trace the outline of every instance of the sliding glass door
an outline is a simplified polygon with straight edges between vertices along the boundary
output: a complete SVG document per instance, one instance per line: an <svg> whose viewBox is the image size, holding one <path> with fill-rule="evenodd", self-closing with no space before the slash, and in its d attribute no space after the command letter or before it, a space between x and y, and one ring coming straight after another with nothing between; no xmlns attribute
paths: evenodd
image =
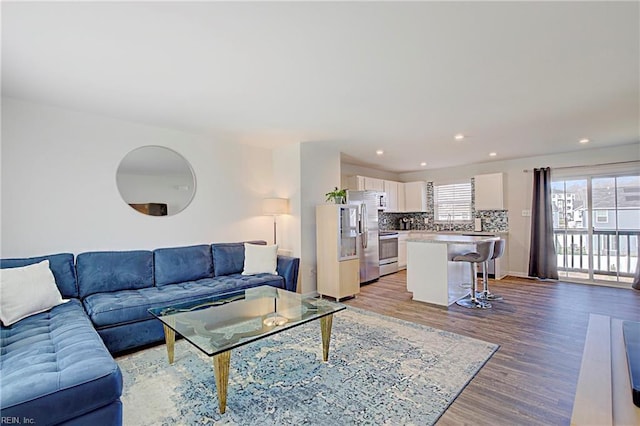
<svg viewBox="0 0 640 426"><path fill-rule="evenodd" d="M569 179L553 179L552 192L555 240L560 278L571 278L622 283L631 283L638 261L640 226L640 174L626 174L619 176L587 176Z"/></svg>
<svg viewBox="0 0 640 426"><path fill-rule="evenodd" d="M633 277L638 259L638 241L640 229L640 176L624 176L620 177L611 177L593 178L591 188L593 232L592 237L594 278L598 280L631 282Z"/></svg>

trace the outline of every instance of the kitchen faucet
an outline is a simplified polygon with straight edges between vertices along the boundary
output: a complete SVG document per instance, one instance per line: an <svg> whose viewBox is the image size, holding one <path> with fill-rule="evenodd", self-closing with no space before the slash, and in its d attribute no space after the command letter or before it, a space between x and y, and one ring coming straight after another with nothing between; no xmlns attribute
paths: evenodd
<svg viewBox="0 0 640 426"><path fill-rule="evenodd" d="M447 226L449 231L452 231L453 229L453 215L451 214L447 214Z"/></svg>

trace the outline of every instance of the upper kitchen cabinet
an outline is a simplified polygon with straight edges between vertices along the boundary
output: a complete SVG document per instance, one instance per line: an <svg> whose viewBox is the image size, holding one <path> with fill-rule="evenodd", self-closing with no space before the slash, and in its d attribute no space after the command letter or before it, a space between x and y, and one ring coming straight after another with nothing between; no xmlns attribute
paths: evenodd
<svg viewBox="0 0 640 426"><path fill-rule="evenodd" d="M399 212L403 211L404 207L404 196L402 205L399 204L399 195L400 191L404 192L403 184L398 182L384 180L384 191L387 195L387 205L386 212Z"/></svg>
<svg viewBox="0 0 640 426"><path fill-rule="evenodd" d="M505 190L505 181L503 173L494 173L490 174L477 175L474 177L475 183L475 210L506 210L506 205L504 196Z"/></svg>
<svg viewBox="0 0 640 426"><path fill-rule="evenodd" d="M356 176L349 177L348 182L348 189L353 190L368 190L380 192L384 192L384 180L375 178L360 176Z"/></svg>
<svg viewBox="0 0 640 426"><path fill-rule="evenodd" d="M384 181L381 179L366 177L365 176L364 181L365 190L368 190L380 192L384 192Z"/></svg>
<svg viewBox="0 0 640 426"><path fill-rule="evenodd" d="M405 202L404 211L407 212L427 212L426 189L426 182L422 181L418 181L416 182L410 182L404 183Z"/></svg>

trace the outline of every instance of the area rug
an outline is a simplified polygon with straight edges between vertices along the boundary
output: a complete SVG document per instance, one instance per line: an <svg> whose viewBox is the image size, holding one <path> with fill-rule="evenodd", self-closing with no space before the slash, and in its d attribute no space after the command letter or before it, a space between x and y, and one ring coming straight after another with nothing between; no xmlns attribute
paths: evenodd
<svg viewBox="0 0 640 426"><path fill-rule="evenodd" d="M425 425L434 424L497 349L498 345L350 307L334 315L328 363L322 362L322 347L319 321L314 321L232 350L226 414L220 415L211 359L184 340L176 342L174 364L169 366L164 345L117 358L123 374L124 384L122 399L124 410L124 424L129 426L218 424L233 425L311 425L386 424Z"/></svg>

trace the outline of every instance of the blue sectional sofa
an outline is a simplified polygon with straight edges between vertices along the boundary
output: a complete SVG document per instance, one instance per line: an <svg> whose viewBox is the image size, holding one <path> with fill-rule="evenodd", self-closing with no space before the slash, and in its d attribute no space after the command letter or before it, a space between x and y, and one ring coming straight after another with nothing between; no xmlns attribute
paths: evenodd
<svg viewBox="0 0 640 426"><path fill-rule="evenodd" d="M296 292L299 262L295 257L277 256L277 274L241 275L244 264L244 243L218 243L218 244L156 249L152 251L90 252L75 255L66 253L33 258L0 260L0 268L11 268L33 264L48 259L61 295L70 300L47 311L21 320L8 327L0 326L0 408L3 418L18 419L40 425L122 425L122 379L120 371L111 354L163 341L164 337L162 324L148 313L149 308L266 284ZM253 241L255 245L265 241Z"/></svg>

